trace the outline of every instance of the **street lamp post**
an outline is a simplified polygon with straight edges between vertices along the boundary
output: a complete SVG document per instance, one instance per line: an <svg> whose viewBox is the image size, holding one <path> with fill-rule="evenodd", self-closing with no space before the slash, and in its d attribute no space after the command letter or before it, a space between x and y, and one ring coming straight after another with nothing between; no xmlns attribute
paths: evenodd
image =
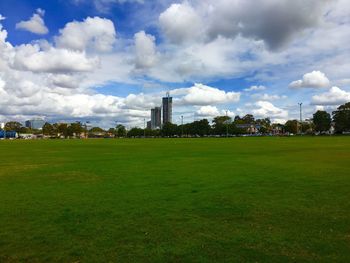
<svg viewBox="0 0 350 263"><path fill-rule="evenodd" d="M300 112L300 129L299 132L301 136L302 133L302 104L304 103L298 103Z"/></svg>
<svg viewBox="0 0 350 263"><path fill-rule="evenodd" d="M226 137L228 137L228 118L226 118ZM226 117L228 117L228 110L226 110Z"/></svg>
<svg viewBox="0 0 350 263"><path fill-rule="evenodd" d="M183 137L183 114L181 117L181 137Z"/></svg>
<svg viewBox="0 0 350 263"><path fill-rule="evenodd" d="M115 121L116 125L115 132L115 138L119 137L118 136L118 121Z"/></svg>
<svg viewBox="0 0 350 263"><path fill-rule="evenodd" d="M88 139L88 129L87 125L89 122L90 121L85 121L85 138Z"/></svg>

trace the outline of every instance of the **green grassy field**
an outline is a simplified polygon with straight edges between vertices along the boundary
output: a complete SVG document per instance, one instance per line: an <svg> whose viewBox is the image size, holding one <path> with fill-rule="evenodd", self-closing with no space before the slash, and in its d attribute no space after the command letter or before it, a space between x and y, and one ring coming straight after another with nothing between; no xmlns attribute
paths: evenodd
<svg viewBox="0 0 350 263"><path fill-rule="evenodd" d="M0 141L0 262L350 262L350 137L306 138L246 138L212 139L68 140L32 141Z"/></svg>

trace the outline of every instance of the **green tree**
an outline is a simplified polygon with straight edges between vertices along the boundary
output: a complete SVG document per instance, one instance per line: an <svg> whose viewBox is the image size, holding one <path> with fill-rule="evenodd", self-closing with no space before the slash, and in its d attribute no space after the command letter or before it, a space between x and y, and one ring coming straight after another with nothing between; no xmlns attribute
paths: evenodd
<svg viewBox="0 0 350 263"><path fill-rule="evenodd" d="M131 129L130 130L127 134L128 137L140 137L144 135L144 130L140 128L135 127Z"/></svg>
<svg viewBox="0 0 350 263"><path fill-rule="evenodd" d="M238 115L236 117L235 115L234 122L234 123L238 124L242 124L243 122L242 118Z"/></svg>
<svg viewBox="0 0 350 263"><path fill-rule="evenodd" d="M183 130L185 135L196 135L200 136L209 135L211 132L211 127L207 119L202 119L202 120L191 122L193 123L188 123L183 126ZM181 135L182 131L182 127L181 124L178 128L179 135Z"/></svg>
<svg viewBox="0 0 350 263"><path fill-rule="evenodd" d="M19 135L24 132L24 133L26 132L26 128L20 123L15 121L11 121L6 123L4 129L7 131L14 131Z"/></svg>
<svg viewBox="0 0 350 263"><path fill-rule="evenodd" d="M313 122L315 126L315 130L319 132L322 132L329 131L329 130L331 126L331 115L325 111L317 111L317 112L313 114Z"/></svg>
<svg viewBox="0 0 350 263"><path fill-rule="evenodd" d="M68 136L68 124L64 123L59 123L57 126L57 132L60 136L64 136L66 139Z"/></svg>
<svg viewBox="0 0 350 263"><path fill-rule="evenodd" d="M347 103L338 107L337 110L333 112L333 120L335 123L335 131L336 133L349 132L350 130L350 102Z"/></svg>
<svg viewBox="0 0 350 263"><path fill-rule="evenodd" d="M23 128L23 125L21 123L14 121L10 121L5 124L5 130L10 131L17 131L15 132L20 133L22 128Z"/></svg>
<svg viewBox="0 0 350 263"><path fill-rule="evenodd" d="M94 127L89 130L91 133L104 133L105 132L102 128L98 127Z"/></svg>
<svg viewBox="0 0 350 263"><path fill-rule="evenodd" d="M109 135L113 135L113 137L116 137L117 133L116 129L114 128L109 128L107 132Z"/></svg>
<svg viewBox="0 0 350 263"><path fill-rule="evenodd" d="M229 134L239 135L244 134L246 133L246 129L244 129L237 127L237 125L238 124L243 124L239 122L242 122L238 120L238 123L236 125L236 122L231 123L229 126Z"/></svg>
<svg viewBox="0 0 350 263"><path fill-rule="evenodd" d="M288 120L285 125L284 127L286 132L293 133L293 134L297 134L298 132L298 128L299 122L296 120Z"/></svg>
<svg viewBox="0 0 350 263"><path fill-rule="evenodd" d="M49 124L51 123L46 122L43 126L42 131L43 135L45 135L50 136L54 134L54 130L53 125Z"/></svg>
<svg viewBox="0 0 350 263"><path fill-rule="evenodd" d="M246 114L248 115L245 115L242 119L245 124L254 124L255 122L254 116L250 114Z"/></svg>
<svg viewBox="0 0 350 263"><path fill-rule="evenodd" d="M124 126L120 124L116 126L116 133L118 137L125 137L127 133L125 126Z"/></svg>
<svg viewBox="0 0 350 263"><path fill-rule="evenodd" d="M39 130L33 130L29 128L23 126L21 127L20 128L18 132L19 133L23 134L28 133L34 133L38 131Z"/></svg>
<svg viewBox="0 0 350 263"><path fill-rule="evenodd" d="M226 134L227 129L230 124L232 121L231 117L227 116L218 116L214 118L212 122L213 122L213 133L217 135L221 135Z"/></svg>
<svg viewBox="0 0 350 263"><path fill-rule="evenodd" d="M178 125L168 122L164 124L161 131L162 136L170 136L179 135L180 133L179 134L179 129Z"/></svg>
<svg viewBox="0 0 350 263"><path fill-rule="evenodd" d="M58 130L59 124L58 123L54 123L53 125L52 123L53 133L52 135L58 136Z"/></svg>
<svg viewBox="0 0 350 263"><path fill-rule="evenodd" d="M263 134L265 134L271 131L271 120L269 118L265 118L263 119L259 119L255 120L255 123L258 125L260 125L259 132Z"/></svg>
<svg viewBox="0 0 350 263"><path fill-rule="evenodd" d="M302 133L312 134L315 128L314 124L310 122L302 122L301 125L301 129Z"/></svg>
<svg viewBox="0 0 350 263"><path fill-rule="evenodd" d="M69 133L69 136L73 136L74 135L79 138L80 138L81 134L82 133L84 132L84 128L83 128L81 123L79 122L75 122L77 123L71 123L68 129Z"/></svg>

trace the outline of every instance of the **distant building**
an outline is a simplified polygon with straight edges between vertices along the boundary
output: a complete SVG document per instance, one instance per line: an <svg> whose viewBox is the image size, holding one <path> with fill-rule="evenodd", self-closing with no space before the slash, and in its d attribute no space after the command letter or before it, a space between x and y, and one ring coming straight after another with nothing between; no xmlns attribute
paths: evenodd
<svg viewBox="0 0 350 263"><path fill-rule="evenodd" d="M156 129L161 127L161 107L156 107L153 109L151 109L151 129Z"/></svg>
<svg viewBox="0 0 350 263"><path fill-rule="evenodd" d="M44 127L45 121L42 119L36 118L38 119L27 120L25 123L25 127L32 129L42 129L43 125Z"/></svg>
<svg viewBox="0 0 350 263"><path fill-rule="evenodd" d="M151 121L148 121L147 124L147 129L152 129L152 126Z"/></svg>
<svg viewBox="0 0 350 263"><path fill-rule="evenodd" d="M261 127L261 125L255 124L236 124L236 127L245 131L245 132L253 134L258 133L258 132Z"/></svg>
<svg viewBox="0 0 350 263"><path fill-rule="evenodd" d="M169 96L169 93L167 93L167 96L162 98L163 110L163 124L167 123L168 122L172 123L172 97Z"/></svg>
<svg viewBox="0 0 350 263"><path fill-rule="evenodd" d="M18 136L16 131L6 131L6 132L3 130L1 130L0 133L0 139L5 139L3 138L9 139L13 139L18 137L16 136Z"/></svg>

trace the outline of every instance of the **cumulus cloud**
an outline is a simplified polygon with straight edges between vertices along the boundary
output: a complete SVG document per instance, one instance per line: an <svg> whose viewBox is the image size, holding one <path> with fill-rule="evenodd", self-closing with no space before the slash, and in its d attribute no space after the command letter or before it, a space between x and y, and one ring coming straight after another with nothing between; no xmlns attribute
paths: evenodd
<svg viewBox="0 0 350 263"><path fill-rule="evenodd" d="M161 97L154 94L150 94L146 95L146 94L141 93L139 94L130 94L126 97L124 101L127 108L143 110L149 110L152 108L161 104Z"/></svg>
<svg viewBox="0 0 350 263"><path fill-rule="evenodd" d="M76 21L67 23L65 27L59 31L60 35L55 39L57 47L69 49L77 51L82 51L88 49L95 50L101 52L106 52L112 50L114 44L116 39L116 33L114 25L112 21L108 19L97 17L87 17L84 21L80 22Z"/></svg>
<svg viewBox="0 0 350 263"><path fill-rule="evenodd" d="M204 85L196 83L193 87L189 88L180 89L172 91L172 94L186 94L178 101L182 104L195 105L204 105L217 104L237 102L240 100L240 93L236 92L226 92L222 90Z"/></svg>
<svg viewBox="0 0 350 263"><path fill-rule="evenodd" d="M49 80L54 86L64 88L71 89L75 89L79 87L79 82L77 78L71 74L51 74L48 78Z"/></svg>
<svg viewBox="0 0 350 263"><path fill-rule="evenodd" d="M156 54L155 37L151 35L147 34L143 31L139 31L141 32L136 33L134 37L135 43L135 57L136 55L135 61L136 59L135 64L136 68L140 69L153 67L152 66L156 64Z"/></svg>
<svg viewBox="0 0 350 263"><path fill-rule="evenodd" d="M39 116L46 115L49 119L56 118L65 119L94 117L92 118L113 118L116 116L123 116L124 122L135 122L137 114L139 117L144 110L134 110L129 108L124 98L99 94L94 94L94 92L88 88L82 89L81 84L84 72L93 72L99 65L99 61L98 57L92 56L88 56L85 51L67 49L62 47L58 48L47 42L36 43L17 46L13 46L6 40L7 34L0 23L0 102L3 106L0 110L3 119L14 119L16 115L22 118L28 118L25 116Z"/></svg>
<svg viewBox="0 0 350 263"><path fill-rule="evenodd" d="M311 0L306 2L302 0L288 1L290 0L262 0L250 1L240 0L236 1L226 0L218 0L213 4L209 21L209 35L216 38L219 34L228 37L234 37L238 34L254 39L263 40L269 48L274 50L282 47L287 43L297 34L306 29L317 25L322 17L326 0Z"/></svg>
<svg viewBox="0 0 350 263"><path fill-rule="evenodd" d="M293 37L308 28L312 28L318 24L322 17L327 0L311 0L306 2L302 0L288 1L290 0L260 0L252 1L238 0L234 1L230 0L219 0L215 1L207 0L202 1L192 1L192 5L187 2L180 4L173 4L165 11L159 17L160 26L167 38L176 44L191 39L196 39L199 35L204 33L206 39L214 39L220 36L228 38L235 38L239 35L256 40L262 40L270 49L275 50L279 49L292 40Z"/></svg>
<svg viewBox="0 0 350 263"><path fill-rule="evenodd" d="M202 106L196 111L196 115L203 118L213 118L218 116L222 116L226 115L232 118L235 116L235 113L231 111L227 110L219 110L216 106L212 106L208 105L206 106Z"/></svg>
<svg viewBox="0 0 350 263"><path fill-rule="evenodd" d="M247 92L254 91L261 91L266 90L266 87L261 85L258 86L254 85L256 86L252 86L248 88L247 88L243 90Z"/></svg>
<svg viewBox="0 0 350 263"><path fill-rule="evenodd" d="M196 112L197 115L203 117L215 117L220 115L220 113L217 107L208 105L207 106L203 106L199 108Z"/></svg>
<svg viewBox="0 0 350 263"><path fill-rule="evenodd" d="M173 4L167 9L162 13L160 14L159 19L160 26L167 39L174 43L180 44L184 42L196 40L196 39L201 33L202 26L201 19L192 6L187 2L180 4Z"/></svg>
<svg viewBox="0 0 350 263"><path fill-rule="evenodd" d="M29 32L41 35L47 34L49 31L44 22L43 17L45 13L45 11L39 8L28 21L22 21L16 24L16 29L20 29L22 30L29 31Z"/></svg>
<svg viewBox="0 0 350 263"><path fill-rule="evenodd" d="M71 72L86 72L91 71L98 66L98 59L94 57L95 58L87 58L84 52L78 52L70 50L62 49L57 49L52 47L48 50L41 50L39 45L32 45L28 44L26 45L22 45L17 48L13 61L12 66L14 68L20 70L36 72L62 73Z"/></svg>
<svg viewBox="0 0 350 263"><path fill-rule="evenodd" d="M312 104L317 105L321 105L325 106L330 105L339 105L350 101L350 92L348 92L337 87L332 87L329 91L318 95L314 95L312 98Z"/></svg>
<svg viewBox="0 0 350 263"><path fill-rule="evenodd" d="M272 104L271 102L263 101L259 101L255 103L255 106L259 108L257 108L252 110L253 115L259 118L268 118L266 117L272 118L273 122L274 121L278 120L278 122L281 122L281 120L286 120L288 117L288 111L285 110L277 107Z"/></svg>
<svg viewBox="0 0 350 263"><path fill-rule="evenodd" d="M323 72L317 71L313 71L305 74L301 80L294 81L288 85L291 88L322 88L327 87L331 84L329 80Z"/></svg>
<svg viewBox="0 0 350 263"><path fill-rule="evenodd" d="M7 19L5 18L7 17L5 17L0 14L0 21Z"/></svg>

